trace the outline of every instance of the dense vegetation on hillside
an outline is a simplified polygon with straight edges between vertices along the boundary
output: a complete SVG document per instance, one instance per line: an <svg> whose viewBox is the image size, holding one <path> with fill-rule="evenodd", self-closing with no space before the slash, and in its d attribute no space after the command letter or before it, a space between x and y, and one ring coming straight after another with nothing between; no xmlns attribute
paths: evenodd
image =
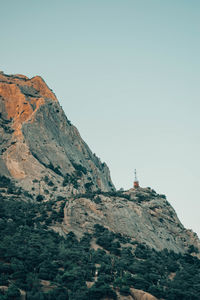
<svg viewBox="0 0 200 300"><path fill-rule="evenodd" d="M20 190L9 189L14 190L13 195L7 196L2 192L0 198L0 286L8 286L8 290L1 290L0 299L20 299L20 289L26 291L27 300L49 300L53 299L64 300L90 300L101 299L106 296L112 299L116 299L116 291L128 296L131 287L149 292L159 298L171 300L187 299L196 300L200 299L200 261L188 253L183 255L165 250L158 252L141 244L133 243L127 238L109 231L96 223L93 235L85 234L80 241L76 237L72 231L65 238L50 230L48 226L62 220L65 199L58 198L57 204L50 202L39 202L35 203L28 198L27 202L20 201ZM100 246L96 251L91 247L94 243ZM13 200L18 193L18 200Z"/></svg>

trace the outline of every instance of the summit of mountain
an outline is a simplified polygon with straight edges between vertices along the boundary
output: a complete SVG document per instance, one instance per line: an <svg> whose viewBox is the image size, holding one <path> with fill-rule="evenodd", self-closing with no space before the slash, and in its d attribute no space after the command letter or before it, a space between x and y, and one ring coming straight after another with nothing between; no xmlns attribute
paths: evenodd
<svg viewBox="0 0 200 300"><path fill-rule="evenodd" d="M0 145L0 174L8 176L14 179L25 189L34 194L33 190L37 191L39 188L41 193L48 189L55 189L62 194L74 194L82 192L99 190L110 191L115 189L110 177L110 173L106 164L101 162L99 158L89 149L88 145L84 142L75 126L73 126L66 116L55 95L40 76L36 76L30 79L23 75L7 75L1 72L0 75L0 122L1 126Z"/></svg>

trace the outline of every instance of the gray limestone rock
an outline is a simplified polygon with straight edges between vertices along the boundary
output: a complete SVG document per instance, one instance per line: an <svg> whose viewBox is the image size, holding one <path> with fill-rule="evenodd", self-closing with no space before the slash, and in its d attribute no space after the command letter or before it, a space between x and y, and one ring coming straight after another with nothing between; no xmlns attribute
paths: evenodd
<svg viewBox="0 0 200 300"><path fill-rule="evenodd" d="M189 230L186 230L179 220L173 208L163 196L152 192L152 190L140 188L136 190L132 189L123 193L116 193L115 197L103 194L98 195L94 195L89 198L86 196L79 197L71 199L67 204L65 208L65 215L63 227L64 231L68 232L72 230L80 237L85 232L93 233L94 224L99 224L116 233L120 233L124 236L128 237L133 241L146 244L148 246L157 250L161 250L165 248L178 252L186 252L191 244L200 250L200 243L196 234ZM96 202L97 197L101 200Z"/></svg>
<svg viewBox="0 0 200 300"><path fill-rule="evenodd" d="M66 196L91 191L111 191L115 189L110 177L109 169L105 163L101 163L100 159L93 154L86 143L82 139L78 131L67 118L56 97L41 78L37 76L30 79L22 75L7 75L0 73L0 164L1 168L0 173L3 175L9 175L19 183L17 184L32 193L32 188L38 192L34 179L40 182L40 193L47 189L51 192L45 198L56 198L56 191Z"/></svg>

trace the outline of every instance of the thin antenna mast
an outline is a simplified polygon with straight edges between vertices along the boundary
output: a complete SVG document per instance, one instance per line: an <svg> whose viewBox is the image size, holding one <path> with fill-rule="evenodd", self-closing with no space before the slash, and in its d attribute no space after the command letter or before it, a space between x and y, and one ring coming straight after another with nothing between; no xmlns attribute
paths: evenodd
<svg viewBox="0 0 200 300"><path fill-rule="evenodd" d="M134 186L133 184L134 188L138 188L139 186L139 182L137 178L137 173L135 168L134 173L134 177L135 175L134 182Z"/></svg>
<svg viewBox="0 0 200 300"><path fill-rule="evenodd" d="M137 173L135 168L134 173L135 177L135 181L137 181Z"/></svg>

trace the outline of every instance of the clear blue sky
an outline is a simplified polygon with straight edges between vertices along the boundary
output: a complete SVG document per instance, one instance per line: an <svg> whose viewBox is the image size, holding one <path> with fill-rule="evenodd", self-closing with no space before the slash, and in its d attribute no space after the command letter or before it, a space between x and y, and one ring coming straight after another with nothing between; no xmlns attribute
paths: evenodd
<svg viewBox="0 0 200 300"><path fill-rule="evenodd" d="M175 208L180 219L187 228L191 228L200 235L200 158L200 82L200 0L194 0L98 0L70 0L32 0L4 1L0 0L0 29L1 33L0 58L0 69L7 73L21 73L31 77L37 74L42 76L49 86L53 89L68 117L78 128L82 136L92 149L110 168L113 181L117 188L129 189L132 185L134 168L137 168L141 186L150 186L158 192L166 194L171 204Z"/></svg>

